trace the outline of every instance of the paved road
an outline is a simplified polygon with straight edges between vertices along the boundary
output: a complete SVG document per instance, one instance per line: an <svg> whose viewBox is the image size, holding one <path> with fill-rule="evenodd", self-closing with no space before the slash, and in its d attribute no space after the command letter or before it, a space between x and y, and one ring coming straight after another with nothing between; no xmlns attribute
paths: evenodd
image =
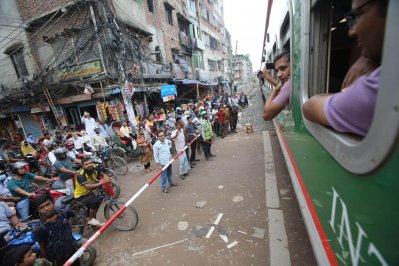
<svg viewBox="0 0 399 266"><path fill-rule="evenodd" d="M216 156L213 161L206 161L200 156L201 160L184 181L178 180L178 162L174 163L174 175L180 186L172 188L170 194L162 194L158 179L133 203L141 218L135 230L128 232L119 232L110 227L95 243L98 252L97 265L316 265L315 261L280 149L272 125L261 120L262 100L259 89L249 90L250 98L250 105L241 115L241 121L253 123L255 133L246 135L242 126L237 134L231 135L223 139L217 139L211 150ZM130 173L119 178L122 185L122 199L126 200L145 184L153 174L145 174L136 161L130 164ZM274 190L266 187L274 171L277 185ZM220 220L209 238L205 237L216 220ZM205 204L201 209L194 205L204 200ZM277 198L278 206L270 206ZM224 240L220 235L226 235Z"/></svg>

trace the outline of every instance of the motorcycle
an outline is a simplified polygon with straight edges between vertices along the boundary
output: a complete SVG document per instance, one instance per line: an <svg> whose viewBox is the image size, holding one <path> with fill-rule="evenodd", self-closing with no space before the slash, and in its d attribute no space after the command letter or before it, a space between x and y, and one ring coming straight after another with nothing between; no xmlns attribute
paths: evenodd
<svg viewBox="0 0 399 266"><path fill-rule="evenodd" d="M39 226L41 220L32 220L27 223L26 227L18 230L16 229L7 233L4 237L5 241L7 242L7 246L14 247L22 245L30 245L33 252L39 256L41 251L40 246L36 240L33 232L37 226ZM89 246L84 252L80 258L80 264L83 266L89 266L93 264L96 258L97 254L95 247ZM84 245L87 241L87 239L83 238L81 234L73 233L72 236L76 240L78 248Z"/></svg>

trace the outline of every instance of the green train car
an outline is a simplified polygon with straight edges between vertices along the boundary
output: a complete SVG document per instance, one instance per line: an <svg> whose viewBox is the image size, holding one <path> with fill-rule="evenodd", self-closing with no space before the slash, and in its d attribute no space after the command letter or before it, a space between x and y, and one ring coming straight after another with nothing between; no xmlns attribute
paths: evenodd
<svg viewBox="0 0 399 266"><path fill-rule="evenodd" d="M371 126L366 136L360 137L356 135L340 133L332 129L309 121L303 115L302 106L312 95L329 92L339 92L341 83L350 66L350 58L356 45L355 41L349 37L345 16L352 6L352 0L268 0L263 56L263 62L272 62L275 56L284 51L290 51L291 58L290 63L292 85L290 105L274 119L277 133L315 255L319 265L399 265L399 156L398 139L399 115L399 0L390 0L388 4L380 81L375 110ZM266 81L261 87L266 98L271 89Z"/></svg>

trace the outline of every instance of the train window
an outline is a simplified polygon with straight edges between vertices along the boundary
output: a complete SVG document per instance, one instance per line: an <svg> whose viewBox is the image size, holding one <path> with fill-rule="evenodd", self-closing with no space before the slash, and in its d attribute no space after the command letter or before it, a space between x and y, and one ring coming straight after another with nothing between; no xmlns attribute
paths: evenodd
<svg viewBox="0 0 399 266"><path fill-rule="evenodd" d="M339 133L331 129L309 121L304 118L305 126L336 160L348 171L358 174L365 174L375 170L382 164L395 144L399 126L399 94L397 90L397 84L399 84L399 76L395 71L399 57L398 53L391 53L397 50L397 40L399 36L399 16L393 12L399 9L399 1L390 0L386 21L385 36L382 59L380 80L375 110L371 126L366 136L362 137L350 134ZM345 15L351 8L351 0L315 0L310 3L305 1L303 8L309 10L309 19L301 25L308 25L309 38L302 42L304 56L301 66L301 74L304 78L301 82L301 99L302 103L315 94L340 92L346 72L359 56L354 40L348 37L348 29L345 22Z"/></svg>

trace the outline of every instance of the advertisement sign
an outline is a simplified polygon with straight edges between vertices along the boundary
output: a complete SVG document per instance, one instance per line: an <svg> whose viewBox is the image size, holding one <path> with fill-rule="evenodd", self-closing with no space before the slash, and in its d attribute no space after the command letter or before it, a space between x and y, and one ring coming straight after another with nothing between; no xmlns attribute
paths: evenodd
<svg viewBox="0 0 399 266"><path fill-rule="evenodd" d="M73 78L90 75L95 74L102 72L101 62L98 60L96 61L95 61L74 66L69 68L69 67L61 69L57 73L59 80L67 80Z"/></svg>
<svg viewBox="0 0 399 266"><path fill-rule="evenodd" d="M168 95L170 96L166 96L162 97L163 101L163 102L167 102L171 100L174 100L175 99L175 95Z"/></svg>
<svg viewBox="0 0 399 266"><path fill-rule="evenodd" d="M175 95L177 94L176 89L176 85L162 85L161 88L161 97L169 96L171 95Z"/></svg>

